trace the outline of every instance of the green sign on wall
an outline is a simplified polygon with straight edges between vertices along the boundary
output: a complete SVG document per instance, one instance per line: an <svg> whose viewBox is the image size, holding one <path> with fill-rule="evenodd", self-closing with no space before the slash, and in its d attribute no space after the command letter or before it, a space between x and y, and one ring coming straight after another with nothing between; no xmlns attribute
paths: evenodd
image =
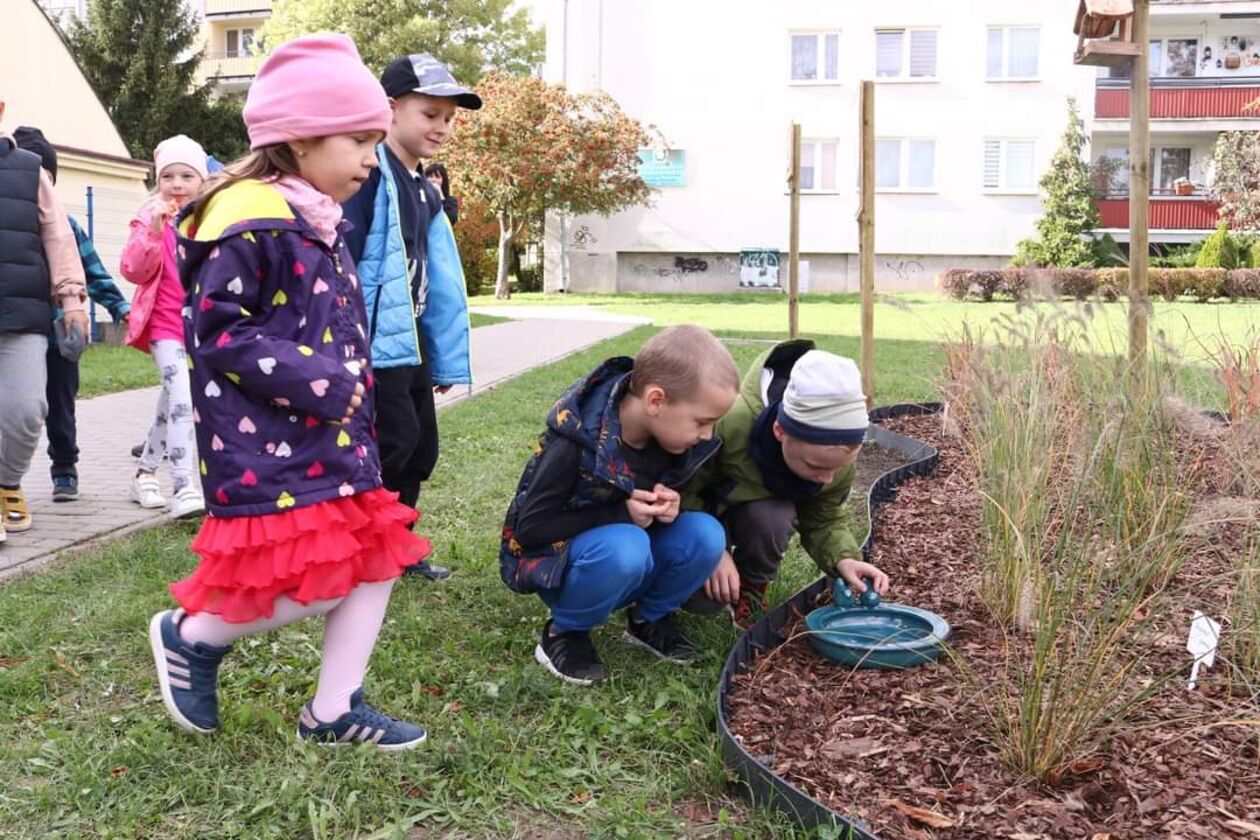
<svg viewBox="0 0 1260 840"><path fill-rule="evenodd" d="M668 150L642 149L638 152L640 161L638 172L640 176L648 186L656 188L686 187L686 177L685 152L681 150Z"/></svg>

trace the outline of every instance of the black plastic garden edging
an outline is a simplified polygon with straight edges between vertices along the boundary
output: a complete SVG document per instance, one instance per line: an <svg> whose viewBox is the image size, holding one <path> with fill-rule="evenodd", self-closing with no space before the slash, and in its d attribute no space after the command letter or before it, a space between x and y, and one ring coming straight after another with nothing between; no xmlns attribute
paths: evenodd
<svg viewBox="0 0 1260 840"><path fill-rule="evenodd" d="M749 799L756 805L770 805L786 813L804 828L835 827L856 840L878 840L865 822L836 812L793 785L774 771L775 756L755 756L746 750L738 737L729 730L726 714L726 703L735 675L746 671L756 657L783 644L787 639L778 633L788 621L793 609L804 615L813 608L819 596L831 586L832 580L824 576L797 593L743 633L726 659L720 679L717 696L717 716L723 759L745 788ZM872 425L868 440L907 456L908 463L882 474L874 483L867 496L870 529L862 545L863 555L868 555L877 530L877 513L879 508L895 499L897 486L911 476L929 474L940 459L937 449L923 442L891 432L875 424L882 420L939 413L942 407L939 403L924 404L902 404L878 408L871 412Z"/></svg>

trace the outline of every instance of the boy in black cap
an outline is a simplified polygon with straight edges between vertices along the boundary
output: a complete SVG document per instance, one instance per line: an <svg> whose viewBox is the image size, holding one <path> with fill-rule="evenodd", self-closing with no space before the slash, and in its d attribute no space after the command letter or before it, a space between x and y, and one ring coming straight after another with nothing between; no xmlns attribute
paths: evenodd
<svg viewBox="0 0 1260 840"><path fill-rule="evenodd" d="M60 344L55 334L51 334L46 360L47 366L46 398L48 405L46 424L54 501L63 502L79 498L77 467L78 455L75 404L79 387L78 355L73 348L75 332L71 331ZM115 322L126 321L131 307L102 263L91 239L74 217L67 214L67 219L76 239L89 295L92 301L105 307ZM38 128L20 125L14 132L13 138L18 147L39 155L44 169L55 185L57 175L57 155L55 149ZM79 352L86 336L79 335Z"/></svg>
<svg viewBox="0 0 1260 840"><path fill-rule="evenodd" d="M356 195L344 205L345 218L353 225L346 238L362 283L370 324L373 371L376 380L377 428L384 486L399 493L401 503L416 506L421 483L429 477L438 458L438 436L434 392L444 393L456 384L471 384L469 344L470 335L464 277L453 233L442 207L442 198L424 177L422 160L435 154L448 137L458 107L479 109L482 101L475 93L459 85L441 63L426 53L397 58L384 71L380 80L393 108L392 130L377 150L380 165ZM430 580L446 578L450 571L423 561L412 569Z"/></svg>

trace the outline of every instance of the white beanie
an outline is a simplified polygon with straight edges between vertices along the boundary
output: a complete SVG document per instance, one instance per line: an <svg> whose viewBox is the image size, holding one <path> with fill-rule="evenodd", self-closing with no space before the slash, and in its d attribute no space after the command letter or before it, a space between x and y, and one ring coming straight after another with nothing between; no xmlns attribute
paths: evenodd
<svg viewBox="0 0 1260 840"><path fill-rule="evenodd" d="M869 422L859 369L853 360L823 351L811 350L801 356L794 365L779 409L778 422L789 435L807 443L823 445L857 445L863 443Z"/></svg>
<svg viewBox="0 0 1260 840"><path fill-rule="evenodd" d="M186 135L180 134L168 138L159 143L154 152L155 174L159 177L165 168L173 164L184 164L196 171L203 180L208 176L208 170L206 153L200 144Z"/></svg>

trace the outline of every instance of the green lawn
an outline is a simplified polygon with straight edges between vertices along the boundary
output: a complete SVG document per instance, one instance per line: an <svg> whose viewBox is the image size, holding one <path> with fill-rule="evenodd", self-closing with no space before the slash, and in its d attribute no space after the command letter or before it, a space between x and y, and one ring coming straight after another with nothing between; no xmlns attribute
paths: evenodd
<svg viewBox="0 0 1260 840"><path fill-rule="evenodd" d="M170 604L165 585L191 571L190 527L166 527L68 559L46 572L0 587L0 724L7 736L0 746L0 826L5 837L536 837L677 837L698 829L696 817L729 824L728 837L796 837L781 817L748 809L730 793L715 735L714 693L722 659L736 636L721 620L686 619L707 648L707 660L689 669L666 665L621 645L616 620L595 635L613 676L603 685L585 690L561 684L536 665L531 654L545 612L537 598L512 595L497 579L497 533L507 502L555 395L609 354L633 353L651 331L646 327L540 370L442 412L443 455L436 477L424 490L422 530L434 539L439 561L455 568L455 578L440 585L407 580L398 587L368 681L369 696L387 710L414 718L430 727L431 741L417 752L386 756L363 749L328 751L303 747L292 739L297 711L313 690L319 653L319 623L310 622L240 643L222 673L223 731L210 738L192 738L173 729L160 703L145 637L147 617ZM877 343L877 402L932 398L943 359L929 331L907 331ZM656 307L662 320L702 320L727 330L749 323L756 328L729 345L742 369L773 337L769 302L684 304L677 301L596 302L601 305ZM811 563L794 547L773 596L781 598L817 575ZM823 348L853 356L858 340L834 324L815 333ZM855 307L822 301L839 316ZM805 325L820 317L810 302Z"/></svg>
<svg viewBox="0 0 1260 840"><path fill-rule="evenodd" d="M80 360L80 398L86 398L125 390L158 385L158 378L151 357L129 347L99 344L90 346ZM473 328L506 322L507 318L473 313L469 316Z"/></svg>
<svg viewBox="0 0 1260 840"><path fill-rule="evenodd" d="M505 305L585 305L646 317L661 325L691 321L723 333L771 332L786 335L788 320L786 297L778 293L753 293L736 295L565 295L519 294ZM879 297L875 313L876 340L939 341L960 336L964 323L975 329L990 326L994 320L1028 316L1028 310L1013 303L957 302L935 294L899 294ZM1152 335L1162 330L1171 346L1178 348L1190 359L1203 359L1218 335L1236 341L1260 334L1260 303L1168 303L1156 300L1151 321ZM857 295L805 295L799 308L802 334L860 337L860 315ZM1127 347L1127 303L1092 305L1097 341L1101 351ZM492 305L493 298L476 298L474 304ZM1060 308L1074 311L1078 305L1064 302Z"/></svg>
<svg viewBox="0 0 1260 840"><path fill-rule="evenodd" d="M152 359L149 355L126 346L96 344L88 347L80 359L80 399L126 390L157 385L159 381Z"/></svg>
<svg viewBox="0 0 1260 840"><path fill-rule="evenodd" d="M190 527L166 527L69 559L41 574L0 587L0 725L7 735L0 747L0 824L6 837L404 837L411 825L431 829L411 836L511 837L536 827L573 831L536 837L678 837L704 804L740 827L734 837L793 837L778 816L751 812L730 796L714 730L714 689L722 658L736 636L721 620L690 621L710 652L705 662L689 669L666 665L622 645L615 622L596 634L613 676L591 691L561 684L536 665L531 654L545 612L537 598L512 595L497 579L497 531L508 499L554 396L607 355L633 352L650 332L646 328L519 379L442 413L443 453L437 476L423 494L424 532L433 536L440 560L456 568L455 577L441 586L408 580L399 585L368 682L369 694L388 710L409 715L431 728L430 742L417 752L387 756L360 749L336 752L301 747L292 736L299 707L313 690L320 632L312 622L240 643L222 671L223 731L208 739L181 734L168 722L156 689L144 631L149 614L170 604L164 585L191 570ZM889 349L880 360L906 383L916 382L914 354ZM803 555L793 554L779 594L790 592L816 574ZM732 348L743 365L762 348L748 344Z"/></svg>

